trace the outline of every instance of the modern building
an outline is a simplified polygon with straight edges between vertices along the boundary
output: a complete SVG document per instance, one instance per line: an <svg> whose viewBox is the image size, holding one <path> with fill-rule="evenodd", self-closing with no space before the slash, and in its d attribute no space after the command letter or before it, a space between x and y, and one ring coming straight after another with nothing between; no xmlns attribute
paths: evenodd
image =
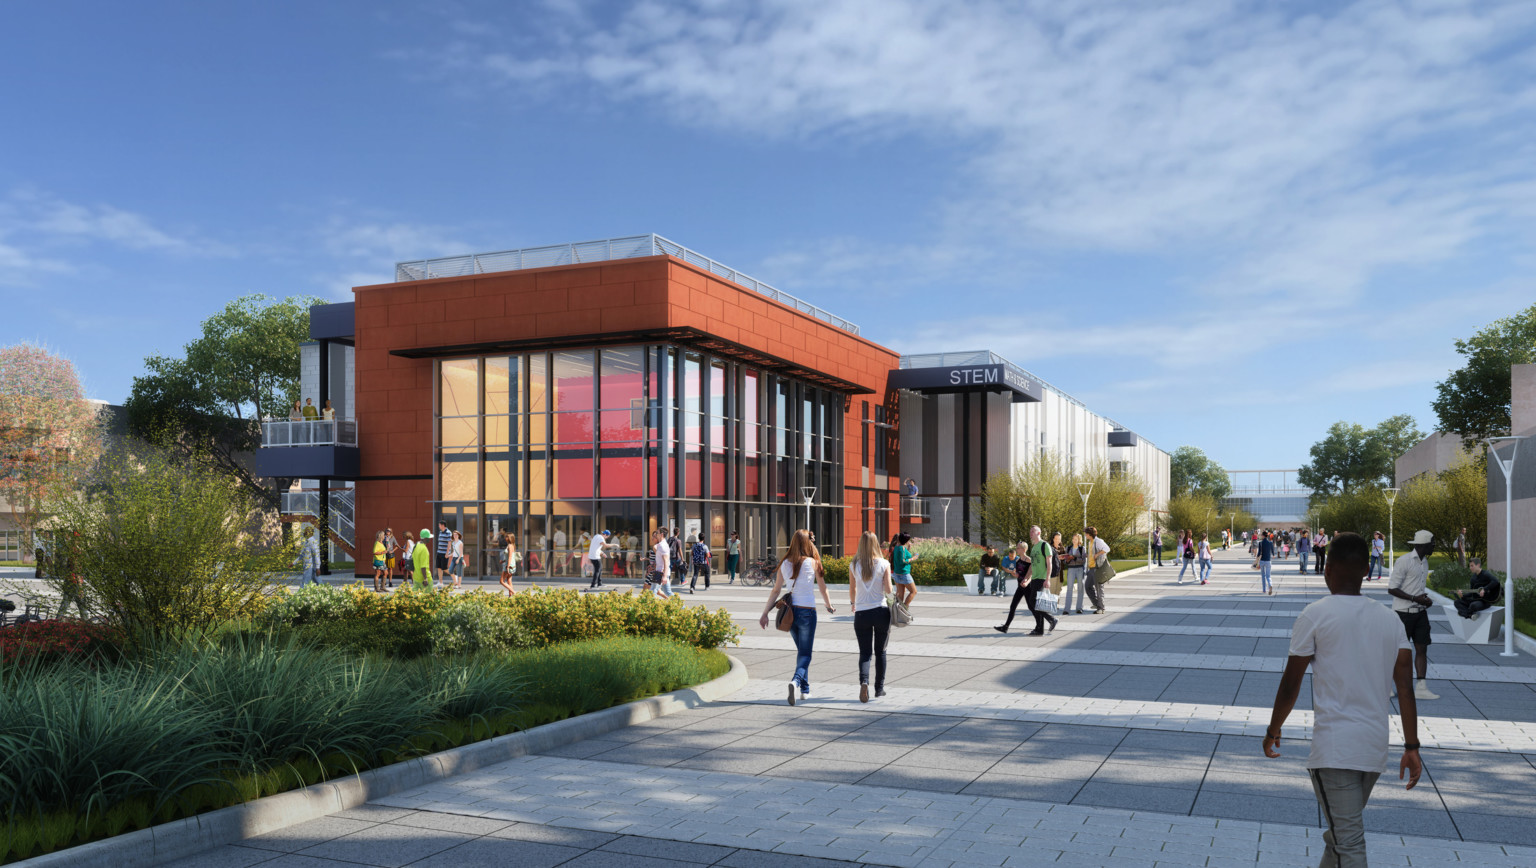
<svg viewBox="0 0 1536 868"><path fill-rule="evenodd" d="M1433 432L1420 441L1394 461L1394 486L1401 488L1406 483L1419 477L1442 472L1467 459L1468 455L1462 438L1458 435Z"/></svg>
<svg viewBox="0 0 1536 868"><path fill-rule="evenodd" d="M1227 472L1231 489L1223 504L1224 509L1239 508L1254 516L1261 527L1279 527L1302 526L1306 524L1312 492L1295 481L1295 469L1270 469L1266 470L1233 470ZM1234 528L1239 533L1253 528Z"/></svg>
<svg viewBox="0 0 1536 868"><path fill-rule="evenodd" d="M1536 575L1536 502L1536 364L1512 365L1511 435L1522 439L1514 443L1505 442L1497 448L1497 461L1490 461L1488 471L1488 567L1501 573L1507 569L1517 578ZM1513 458L1510 485L1506 485L1505 475L1499 465ZM1508 514L1512 533L1506 536L1506 494L1512 507ZM1510 540L1509 555L1506 559L1506 537Z"/></svg>
<svg viewBox="0 0 1536 868"><path fill-rule="evenodd" d="M496 573L496 539L512 534L532 573L575 575L592 534L611 529L619 546L641 553L652 528L676 526L683 537L703 535L721 563L729 530L739 530L747 558L783 551L793 530L808 526L829 555L850 552L864 529L888 536L898 525L902 475L925 480L924 501L941 494L961 501L950 535L956 535L985 474L1039 448L1057 449L1077 462L1104 458L1155 480L1154 498L1166 499L1168 455L990 352L903 358L864 336L857 325L656 235L632 237L398 264L395 283L354 288L354 302L314 308L303 393L338 409L334 423L268 423L259 466L264 474L312 479L313 492L304 494L336 529L350 525L362 549L385 527L416 534L442 520L462 533L472 574Z"/></svg>

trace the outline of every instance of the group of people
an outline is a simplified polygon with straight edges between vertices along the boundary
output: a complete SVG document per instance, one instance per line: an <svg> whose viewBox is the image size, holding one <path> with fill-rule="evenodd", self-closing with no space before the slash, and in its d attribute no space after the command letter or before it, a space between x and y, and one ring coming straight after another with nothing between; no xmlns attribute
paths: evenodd
<svg viewBox="0 0 1536 868"><path fill-rule="evenodd" d="M289 421L334 421L335 414L330 400L326 399L321 407L317 408L313 403L313 399L306 398L302 402L296 399L289 411Z"/></svg>
<svg viewBox="0 0 1536 868"><path fill-rule="evenodd" d="M679 537L678 529L674 526L654 529L651 534L651 549L648 559L643 590L665 597L673 596L672 583L689 577L689 594L697 593L699 579L703 578L705 591L710 589L713 552L703 535L689 535L685 540ZM731 531L727 543L726 569L728 576L728 584L735 584L740 565L742 542L738 531ZM593 588L602 588L600 579L594 582Z"/></svg>
<svg viewBox="0 0 1536 868"><path fill-rule="evenodd" d="M419 590L434 588L433 576L435 571L435 587L440 590L446 587L460 588L465 574L465 556L462 536L459 531L449 529L446 522L439 521L436 538L428 527L421 529L419 542L409 531L397 538L391 527L377 532L373 549L374 590L380 593L392 587L397 574L403 583L413 582ZM504 573L503 584L510 588Z"/></svg>
<svg viewBox="0 0 1536 868"><path fill-rule="evenodd" d="M1108 568L1109 544L1099 537L1097 527L1085 527L1083 535L1074 534L1070 546L1063 546L1061 532L1053 532L1046 541L1039 526L1031 526L1028 543L1018 543L1011 557L1011 568L1018 580L1005 623L993 628L1000 633L1007 633L1017 613L1018 605L1022 600L1035 619L1035 628L1029 635L1043 635L1054 630L1058 622L1056 617L1039 606L1040 593L1048 588L1053 595L1060 593L1057 609L1061 615L1083 614L1085 598L1096 615L1106 611L1101 570ZM984 577L978 574L978 588L982 587ZM1008 569L1008 565L1000 564L998 570Z"/></svg>
<svg viewBox="0 0 1536 868"><path fill-rule="evenodd" d="M1185 573L1194 568L1192 579L1203 585L1208 583L1208 578L1212 568L1212 554L1207 533L1201 533L1197 541L1192 530L1181 530L1175 549L1175 565L1180 567L1177 583L1183 585ZM1161 528L1155 528L1152 536L1153 568L1162 567L1163 539ZM1228 538L1227 532L1223 530L1222 535L1224 549Z"/></svg>

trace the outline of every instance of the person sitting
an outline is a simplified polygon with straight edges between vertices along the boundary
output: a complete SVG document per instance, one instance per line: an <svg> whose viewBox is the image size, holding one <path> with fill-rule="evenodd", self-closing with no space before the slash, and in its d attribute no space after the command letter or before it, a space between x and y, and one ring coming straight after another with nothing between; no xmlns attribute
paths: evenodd
<svg viewBox="0 0 1536 868"><path fill-rule="evenodd" d="M988 545L980 559L977 583L977 595L983 595L989 578L992 585L991 594L995 596L1001 593L1002 578L1001 573L1001 561L997 554L994 546Z"/></svg>
<svg viewBox="0 0 1536 868"><path fill-rule="evenodd" d="M1461 618L1476 619L1477 613L1493 606L1500 598L1502 589L1498 577L1483 568L1481 559L1473 558L1468 561L1469 569L1473 571L1470 589L1457 591L1453 604Z"/></svg>

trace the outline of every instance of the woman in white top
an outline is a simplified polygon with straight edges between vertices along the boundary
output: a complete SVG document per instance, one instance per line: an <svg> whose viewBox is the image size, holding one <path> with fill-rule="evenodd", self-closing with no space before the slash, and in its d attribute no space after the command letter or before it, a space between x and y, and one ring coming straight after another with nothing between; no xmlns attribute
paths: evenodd
<svg viewBox="0 0 1536 868"><path fill-rule="evenodd" d="M776 571L775 580L760 620L760 628L767 629L771 612L787 584L790 592L794 619L790 632L797 650L796 670L789 683L788 704L795 705L795 691L798 686L802 700L810 696L808 676L816 627L815 591L819 588L828 613L835 613L825 583L824 574L817 550L807 530L796 530L791 540L788 551Z"/></svg>
<svg viewBox="0 0 1536 868"><path fill-rule="evenodd" d="M456 530L452 532L449 555L449 572L452 579L452 587L456 589L460 588L465 570L465 558L461 533Z"/></svg>
<svg viewBox="0 0 1536 868"><path fill-rule="evenodd" d="M1212 554L1209 543L1208 534L1203 532L1200 541L1198 549L1199 570L1198 577L1202 585L1207 584L1212 565Z"/></svg>
<svg viewBox="0 0 1536 868"><path fill-rule="evenodd" d="M890 628L890 614L885 597L892 592L891 568L889 562L880 556L881 542L873 532L866 531L860 538L856 555L850 566L850 604L854 611L854 629L859 648L860 702L868 702L870 661L873 655L875 666L875 694L877 698L886 695L883 687L887 666L886 650Z"/></svg>
<svg viewBox="0 0 1536 868"><path fill-rule="evenodd" d="M651 542L653 547L652 558L653 565L649 580L658 596L665 597L671 596L670 583L671 576L670 569L670 549L666 534L661 528L652 531Z"/></svg>

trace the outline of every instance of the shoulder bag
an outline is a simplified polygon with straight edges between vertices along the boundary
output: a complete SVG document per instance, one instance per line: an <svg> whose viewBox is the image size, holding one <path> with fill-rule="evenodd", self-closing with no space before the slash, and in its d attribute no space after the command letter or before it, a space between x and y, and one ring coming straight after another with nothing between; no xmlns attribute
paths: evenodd
<svg viewBox="0 0 1536 868"><path fill-rule="evenodd" d="M1102 585L1106 584L1116 576L1116 572L1109 560L1106 553L1096 556L1101 562L1096 566L1094 578L1097 584Z"/></svg>
<svg viewBox="0 0 1536 868"><path fill-rule="evenodd" d="M893 595L887 596L887 605L890 611L890 623L892 627L904 627L912 622L912 617L907 606Z"/></svg>
<svg viewBox="0 0 1536 868"><path fill-rule="evenodd" d="M791 630L794 622L794 611L791 603L793 590L798 581L798 570L790 585L773 604L778 610L775 619L775 625L777 630L786 632Z"/></svg>

